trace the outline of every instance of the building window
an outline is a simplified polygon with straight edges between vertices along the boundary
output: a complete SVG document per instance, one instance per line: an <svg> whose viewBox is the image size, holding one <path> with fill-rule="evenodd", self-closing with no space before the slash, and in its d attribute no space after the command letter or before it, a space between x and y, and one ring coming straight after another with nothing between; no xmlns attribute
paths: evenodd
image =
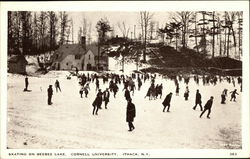
<svg viewBox="0 0 250 159"><path fill-rule="evenodd" d="M68 66L68 63L65 64Z"/></svg>
<svg viewBox="0 0 250 159"><path fill-rule="evenodd" d="M81 55L80 54L76 54L75 57L75 59L80 59L81 57Z"/></svg>
<svg viewBox="0 0 250 159"><path fill-rule="evenodd" d="M89 56L89 61L90 59L90 54Z"/></svg>

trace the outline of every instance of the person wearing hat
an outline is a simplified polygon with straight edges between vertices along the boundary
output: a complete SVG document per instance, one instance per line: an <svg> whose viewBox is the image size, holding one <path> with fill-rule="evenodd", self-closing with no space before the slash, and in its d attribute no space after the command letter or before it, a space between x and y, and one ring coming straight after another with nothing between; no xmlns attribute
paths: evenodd
<svg viewBox="0 0 250 159"><path fill-rule="evenodd" d="M163 104L164 108L163 107L163 111L164 113L167 106L168 106L167 112L169 112L171 99L172 95L172 92L170 92L166 97L164 100L162 104Z"/></svg>
<svg viewBox="0 0 250 159"><path fill-rule="evenodd" d="M48 105L51 105L52 104L51 99L52 101L53 90L52 85L49 85L49 88L47 89L48 97Z"/></svg>
<svg viewBox="0 0 250 159"><path fill-rule="evenodd" d="M207 118L210 119L209 114L210 116L211 110L211 109L213 102L213 98L215 97L211 96L209 100L207 102L204 107L204 109L200 115L200 119L204 113L208 110Z"/></svg>
<svg viewBox="0 0 250 159"><path fill-rule="evenodd" d="M201 93L200 95L198 88L196 94L195 106L192 108L195 110L197 105L201 106L200 107L201 112L203 110L202 107L201 102L202 104L201 97Z"/></svg>
<svg viewBox="0 0 250 159"><path fill-rule="evenodd" d="M135 106L132 102L132 101L131 97L128 101L126 115L126 121L128 122L129 130L127 131L131 131L135 129L134 125L133 124L134 119L136 115L136 111Z"/></svg>

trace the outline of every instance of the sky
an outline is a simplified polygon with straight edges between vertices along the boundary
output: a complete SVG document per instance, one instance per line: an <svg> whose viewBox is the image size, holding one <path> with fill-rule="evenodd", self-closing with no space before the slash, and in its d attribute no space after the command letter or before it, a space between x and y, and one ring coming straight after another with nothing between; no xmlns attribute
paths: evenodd
<svg viewBox="0 0 250 159"><path fill-rule="evenodd" d="M83 23L83 18L86 18L88 22L86 23L92 23L92 37L95 38L97 37L96 25L98 21L102 18L107 18L110 23L111 27L114 27L115 33L115 35L122 36L122 34L118 27L118 23L122 23L124 21L127 27L131 28L129 32L134 32L134 25L136 25L136 34L137 38L140 31L141 33L139 25L140 16L139 12L119 12L115 11L111 12L110 11L104 12L98 12L94 11L96 12L68 12L69 16L69 18L73 20L74 40L78 39L78 32ZM169 13L165 12L151 12L153 15L153 21L159 22L159 27L164 26L167 21ZM130 36L132 34L129 34L129 38Z"/></svg>

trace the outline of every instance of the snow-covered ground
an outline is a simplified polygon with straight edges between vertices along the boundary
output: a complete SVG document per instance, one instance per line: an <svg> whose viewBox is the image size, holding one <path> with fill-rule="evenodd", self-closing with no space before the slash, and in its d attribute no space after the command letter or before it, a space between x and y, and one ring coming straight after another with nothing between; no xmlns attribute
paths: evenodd
<svg viewBox="0 0 250 159"><path fill-rule="evenodd" d="M185 101L183 95L186 86L182 81L180 84L180 96L175 96L175 86L173 81L157 76L156 84L163 83L163 94L162 99L150 100L144 98L150 82L143 83L141 91L136 90L133 97L133 102L136 107L135 130L131 132L128 131L128 126L126 122L126 101L124 97L123 84L119 85L119 91L115 100L111 92L110 101L108 105L108 109L99 110L98 116L92 116L92 103L96 95L95 86L94 82L90 84L90 92L88 98L80 98L79 91L80 87L77 78L73 77L70 81L66 79L67 71L55 72L52 71L47 74L39 77L29 77L29 88L32 92L23 92L24 86L24 76L11 74L8 74L8 103L7 146L10 148L41 148L45 149L50 148L79 148L83 149L98 148L133 148L148 149L159 148L163 149L170 148L193 148L197 149L212 148L241 148L241 93L238 85L236 85L239 95L236 102L230 102L228 97L225 105L220 104L220 95L223 89L228 88L230 92L234 89L233 85L225 82L219 83L217 85L203 86L200 79L200 85L196 85L191 78L189 85L190 93L189 101ZM199 89L202 95L202 101L204 105L211 95L215 97L210 119L206 119L206 113L200 120L199 116L201 112L199 109L193 110L192 107L194 106L196 89ZM62 92L56 92L54 87L54 94L52 98L53 105L47 105L47 89L49 84L54 85L56 78L60 81ZM170 113L162 112L163 107L161 103L169 92L173 92L171 104ZM101 79L100 84L102 90L108 86L103 84Z"/></svg>

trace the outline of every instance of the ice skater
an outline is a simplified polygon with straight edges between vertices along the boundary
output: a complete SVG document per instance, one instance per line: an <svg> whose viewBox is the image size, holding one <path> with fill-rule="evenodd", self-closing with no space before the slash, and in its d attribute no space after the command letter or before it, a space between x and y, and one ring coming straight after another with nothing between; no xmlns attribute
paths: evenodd
<svg viewBox="0 0 250 159"><path fill-rule="evenodd" d="M128 101L127 107L126 118L127 123L128 121L129 130L127 131L131 131L135 129L134 125L133 124L134 119L136 116L136 110L135 106L132 102L132 101L131 97Z"/></svg>
<svg viewBox="0 0 250 159"><path fill-rule="evenodd" d="M105 109L107 109L107 105L109 101L110 93L108 88L105 88L107 89L103 92L103 96L105 105Z"/></svg>
<svg viewBox="0 0 250 159"><path fill-rule="evenodd" d="M98 92L96 97L93 103L92 102L93 109L92 114L95 115L93 114L98 115L98 110L101 109L102 101L102 93L100 88L99 91L100 92Z"/></svg>
<svg viewBox="0 0 250 159"><path fill-rule="evenodd" d="M237 89L235 89L235 90L230 92L231 94L231 98L230 100L231 102L233 98L233 101L236 101L236 94L239 95L237 92Z"/></svg>
<svg viewBox="0 0 250 159"><path fill-rule="evenodd" d="M27 75L25 78L25 86L24 91L28 91L28 87L29 83Z"/></svg>
<svg viewBox="0 0 250 159"><path fill-rule="evenodd" d="M58 80L56 80L55 85L56 91L57 93L59 88L60 92L61 92L60 84Z"/></svg>
<svg viewBox="0 0 250 159"><path fill-rule="evenodd" d="M81 98L84 98L82 96L84 89L84 87L82 85L79 92Z"/></svg>
<svg viewBox="0 0 250 159"><path fill-rule="evenodd" d="M184 95L186 101L187 99L188 101L189 94L189 90L187 85L186 88Z"/></svg>
<svg viewBox="0 0 250 159"><path fill-rule="evenodd" d="M204 109L200 115L200 119L204 113L208 110L207 118L210 119L209 114L210 116L211 110L211 109L213 102L213 96L211 96L209 100L207 102L204 107Z"/></svg>
<svg viewBox="0 0 250 159"><path fill-rule="evenodd" d="M179 83L177 83L176 86L176 96L179 96L179 92L180 88L179 87Z"/></svg>
<svg viewBox="0 0 250 159"><path fill-rule="evenodd" d="M96 80L96 91L99 90L99 81L97 77Z"/></svg>
<svg viewBox="0 0 250 159"><path fill-rule="evenodd" d="M49 88L47 89L48 97L48 105L51 105L52 104L52 100L53 90L52 85L49 85Z"/></svg>
<svg viewBox="0 0 250 159"><path fill-rule="evenodd" d="M90 90L89 83L88 83L84 86L84 91L86 99L87 98L89 90Z"/></svg>
<svg viewBox="0 0 250 159"><path fill-rule="evenodd" d="M116 98L116 93L117 93L119 88L118 87L116 83L115 84L114 82L113 87L114 98Z"/></svg>
<svg viewBox="0 0 250 159"><path fill-rule="evenodd" d="M195 110L197 105L201 106L200 107L200 110L203 111L202 107L201 103L202 105L201 97L201 93L200 95L198 88L196 94L195 106L192 108Z"/></svg>
<svg viewBox="0 0 250 159"><path fill-rule="evenodd" d="M227 104L225 103L226 99L226 96L224 92L224 90L221 95L221 104Z"/></svg>
<svg viewBox="0 0 250 159"><path fill-rule="evenodd" d="M172 92L170 92L166 97L163 102L162 105L163 103L164 109L163 107L163 112L165 112L166 107L168 107L167 110L167 112L169 112L171 99L172 95Z"/></svg>
<svg viewBox="0 0 250 159"><path fill-rule="evenodd" d="M126 101L127 99L127 101L131 99L130 92L127 87L124 94Z"/></svg>

